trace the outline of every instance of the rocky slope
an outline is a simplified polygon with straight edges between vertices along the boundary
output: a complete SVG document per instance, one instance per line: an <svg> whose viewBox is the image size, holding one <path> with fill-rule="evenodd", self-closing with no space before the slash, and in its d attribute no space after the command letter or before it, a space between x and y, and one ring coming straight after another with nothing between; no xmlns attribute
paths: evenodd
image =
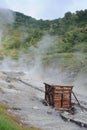
<svg viewBox="0 0 87 130"><path fill-rule="evenodd" d="M8 105L9 107L9 111L14 113L19 118L20 118L23 123L30 126L33 126L41 128L44 130L55 130L59 129L64 130L83 130L81 129L85 130L85 128L80 127L77 125L73 123L69 122L65 122L60 116L60 112L56 111L49 106L45 106L42 102L42 101L44 98L44 93L41 92L37 90L26 85L17 80L20 79L21 79L28 83L41 89L44 90L44 86L42 82L43 81L38 81L34 79L34 80L30 77L29 73L20 72L6 71L2 71L4 72L0 72L0 102ZM86 99L87 97L79 95L78 96L78 97L82 104L84 104L86 108L87 107L87 103Z"/></svg>

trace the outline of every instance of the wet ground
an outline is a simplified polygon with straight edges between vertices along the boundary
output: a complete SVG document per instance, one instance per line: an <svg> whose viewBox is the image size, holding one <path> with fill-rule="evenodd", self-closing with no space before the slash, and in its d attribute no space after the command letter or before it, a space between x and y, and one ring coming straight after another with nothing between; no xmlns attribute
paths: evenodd
<svg viewBox="0 0 87 130"><path fill-rule="evenodd" d="M87 128L81 127L77 125L74 123L69 122L65 122L60 116L60 112L56 111L49 106L45 106L42 102L42 101L44 98L44 93L39 91L35 89L30 86L28 86L19 81L18 79L21 79L26 82L33 85L34 86L39 88L44 91L44 84L40 81L36 81L30 78L28 73L18 72L0 72L0 102L3 103L7 104L9 107L10 109L8 110L12 112L15 114L21 119L22 123L26 124L26 125L38 127L43 129L44 130L86 130ZM87 102L86 97L80 95L77 96L81 99L81 103L86 107L87 107Z"/></svg>

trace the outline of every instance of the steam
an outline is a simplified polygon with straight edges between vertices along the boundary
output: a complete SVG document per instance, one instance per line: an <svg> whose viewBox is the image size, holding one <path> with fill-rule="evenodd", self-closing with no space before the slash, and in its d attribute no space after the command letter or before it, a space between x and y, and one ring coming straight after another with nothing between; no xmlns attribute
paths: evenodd
<svg viewBox="0 0 87 130"><path fill-rule="evenodd" d="M31 55L30 58L31 56L32 58L29 59L31 59L31 62L29 63L32 63L29 69L29 74L31 78L31 79L36 80L37 80L37 82L43 81L41 82L55 83L53 84L58 83L56 84L61 83L62 83L62 81L65 76L65 75L63 76L61 72L61 69L59 68L51 68L49 65L49 64L44 67L43 63L43 59L46 54L46 52L47 54L50 48L53 44L54 42L55 44L56 38L57 37L52 37L48 35L45 35L42 39L37 45L37 47L31 47L29 50L30 53L31 51ZM32 57L32 55L34 56ZM33 59L33 63L32 61ZM54 64L56 64L55 62Z"/></svg>
<svg viewBox="0 0 87 130"><path fill-rule="evenodd" d="M79 74L76 79L74 83L75 88L78 94L79 93L87 96L87 74Z"/></svg>
<svg viewBox="0 0 87 130"><path fill-rule="evenodd" d="M30 78L33 80L37 81L37 82L41 81L42 82L46 82L52 84L70 85L74 85L76 89L77 92L79 89L84 91L78 91L84 94L85 89L86 91L87 83L86 79L85 77L87 76L86 74L84 78L84 73L79 72L79 73L74 71L70 72L65 69L62 69L61 64L61 58L52 59L52 62L50 59L50 63L49 63L45 66L43 65L43 61L44 57L49 51L50 47L52 50L52 47L55 43L57 38L58 41L58 37L53 37L48 35L44 35L42 39L35 47L33 46L32 45L29 49L29 53L25 54L22 52L20 52L19 56L19 60L17 61L13 60L9 57L5 57L2 62L1 60L0 63L0 70L3 71L22 71L28 73ZM10 24L11 25L13 24L15 17L11 10L5 9L0 9L0 47L2 47L2 38L8 31L6 28L6 26ZM21 42L23 42L28 36L27 32L25 27L20 27L19 30L20 31L23 33L21 38ZM73 56L76 56L77 58L80 62L84 62L84 54L83 56L80 52L79 55L73 52ZM62 60L66 58L64 57L62 57ZM69 70L69 67L68 68Z"/></svg>
<svg viewBox="0 0 87 130"><path fill-rule="evenodd" d="M50 84L67 85L74 85L74 89L79 93L85 94L86 96L87 83L86 79L87 75L85 69L86 71L86 66L81 69L78 71L79 64L83 62L84 62L84 55L75 53L74 52L73 56L75 59L76 57L79 62L78 61L78 66L74 67L74 70L70 71L69 68L65 69L63 69L60 63L61 63L61 57L57 58L57 59L50 62L44 66L43 59L45 55L46 55L53 44L55 44L56 40L56 37L52 37L48 35L47 35L42 38L42 39L37 45L36 47L33 46L29 48L29 53L25 54L22 52L20 52L19 56L19 60L15 61L16 60L13 60L9 57L4 58L3 61L0 62L0 70L5 71L12 71L17 72L22 71L28 74L29 79L31 79L33 83L33 81L42 82L46 82ZM66 60L64 56L62 59L62 60Z"/></svg>
<svg viewBox="0 0 87 130"><path fill-rule="evenodd" d="M12 24L14 21L14 16L11 10L0 8L0 43L1 45L2 38L7 34L8 30L8 25L12 25Z"/></svg>
<svg viewBox="0 0 87 130"><path fill-rule="evenodd" d="M43 58L44 56L48 51L51 45L54 45L52 44L56 41L56 37L52 37L48 35L46 35L46 37L45 35L39 43L38 43L36 47L33 46L29 48L29 53L27 54L22 53L24 52L20 52L19 56L19 60L17 61L13 60L9 57L4 58L2 62L1 60L0 68L1 70L5 70L9 71L13 70L16 71L20 71L22 70L26 72L28 71L32 78L35 78L39 80L39 78L41 79L42 77L42 80L44 76L44 78L46 77L50 77L50 74L53 73L53 69L51 68L50 67L48 72L44 72L45 70L45 68L43 66ZM55 70L55 73L60 72L59 71L59 70L56 72Z"/></svg>
<svg viewBox="0 0 87 130"><path fill-rule="evenodd" d="M9 57L4 58L2 62L1 60L0 69L4 71L4 70L11 71L21 71L21 70L25 72L29 72L30 77L33 79L41 80L42 77L43 79L44 71L42 60L44 56L47 52L49 48L53 43L55 40L55 38L50 37L52 36L47 35L46 36L45 35L39 43L38 43L36 47L32 46L29 49L29 53L25 54L22 52L20 52L19 56L19 60L17 61L13 60ZM25 38L27 35L26 33L26 35Z"/></svg>

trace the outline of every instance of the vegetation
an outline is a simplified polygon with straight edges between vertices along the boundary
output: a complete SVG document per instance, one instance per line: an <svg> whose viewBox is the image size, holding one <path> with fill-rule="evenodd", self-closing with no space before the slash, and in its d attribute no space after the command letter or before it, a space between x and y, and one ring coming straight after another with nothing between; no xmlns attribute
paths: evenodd
<svg viewBox="0 0 87 130"><path fill-rule="evenodd" d="M57 19L53 20L45 20L45 21L41 19L37 20L29 16L25 16L24 14L17 12L13 12L11 11L15 18L11 24L8 20L9 19L4 18L3 11L0 12L0 30L1 28L0 34L0 36L3 31L3 35L0 38L0 59L1 61L4 57L5 56L10 56L14 59L18 60L18 55L20 51L23 51L30 54L31 57L33 55L28 48L32 46L37 47L37 43L41 40L43 36L48 34L53 37L53 35L57 37L55 41L50 46L42 58L42 65L49 67L54 63L55 67L59 67L59 65L62 69L66 69L69 73L74 72L74 74L77 74L77 72L83 69L85 73L87 69L87 9L85 10L81 10L74 13L69 12L65 13L64 17L62 18ZM16 119L17 118L11 115L11 114L7 112L7 107L0 104L0 130L37 130L34 128L29 128L22 125L20 125L20 121ZM10 89L15 86L10 85L9 87ZM0 91L3 92L1 89Z"/></svg>
<svg viewBox="0 0 87 130"><path fill-rule="evenodd" d="M60 62L60 66L67 68L75 69L75 67L80 70L80 68L81 68L87 65L87 57L86 59L87 53L87 9L84 10L77 11L74 13L69 12L65 13L65 14L63 18L61 18L53 20L41 20L43 19L37 20L29 16L25 16L24 14L17 12L12 12L13 16L15 16L15 18L12 23L8 22L5 20L1 20L4 21L6 21L4 24L3 33L4 34L2 38L1 36L1 45L2 45L0 49L0 59L1 61L4 57L5 56L10 56L14 59L17 60L19 55L19 52L29 53L30 57L33 57L33 51L31 54L31 49L28 49L32 46L36 48L37 48L38 43L42 38L44 35L48 35L49 34L53 39L56 35L56 37L55 41L51 44L50 44L49 48L46 48L46 52L42 57L41 55L42 65L47 65L48 63L50 64ZM82 53L84 61L80 58L77 58L77 54L75 53ZM6 19L1 13L0 14L1 19ZM3 28L3 22L0 23L1 24ZM80 57L82 57L81 54ZM76 65L73 64L75 63Z"/></svg>
<svg viewBox="0 0 87 130"><path fill-rule="evenodd" d="M78 51L87 52L87 31L87 8L86 10L76 11L76 13L67 12L63 18L56 19L51 21L49 20L37 20L29 16L25 16L24 14L17 12L11 12L15 15L15 19L13 23L14 24L5 23L5 28L7 28L7 33L4 33L3 37L2 38L2 42L4 49L4 51L3 51L5 55L10 55L15 59L17 59L18 53L21 50L26 50L31 46L36 46L38 42L39 41L40 41L43 35L49 34L53 36L58 36L61 38L57 40L56 39L56 44L57 45L53 44L53 48L57 48L56 49L58 53L71 52ZM4 54L0 53L0 59L4 58L3 57L3 55Z"/></svg>
<svg viewBox="0 0 87 130"><path fill-rule="evenodd" d="M0 130L39 130L41 129L30 127L30 128L22 125L19 119L17 118L15 118L17 117L13 115L7 111L8 109L8 107L6 105L0 104Z"/></svg>

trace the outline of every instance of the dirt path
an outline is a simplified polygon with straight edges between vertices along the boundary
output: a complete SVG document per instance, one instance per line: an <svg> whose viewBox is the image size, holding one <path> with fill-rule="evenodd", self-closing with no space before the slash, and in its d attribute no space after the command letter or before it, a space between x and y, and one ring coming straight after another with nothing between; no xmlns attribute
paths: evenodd
<svg viewBox="0 0 87 130"><path fill-rule="evenodd" d="M60 113L57 111L48 106L44 106L42 103L43 98L44 100L44 93L43 93L28 86L15 79L16 78L20 78L29 83L36 86L41 89L44 90L44 85L40 82L34 81L31 79L30 79L28 74L21 73L7 72L0 72L0 102L4 103L10 106L10 111L14 112L16 115L20 117L22 122L27 125L32 126L38 127L43 129L44 130L83 130L81 129L86 130L85 128L82 128L78 126L73 123L63 121L59 115Z"/></svg>

